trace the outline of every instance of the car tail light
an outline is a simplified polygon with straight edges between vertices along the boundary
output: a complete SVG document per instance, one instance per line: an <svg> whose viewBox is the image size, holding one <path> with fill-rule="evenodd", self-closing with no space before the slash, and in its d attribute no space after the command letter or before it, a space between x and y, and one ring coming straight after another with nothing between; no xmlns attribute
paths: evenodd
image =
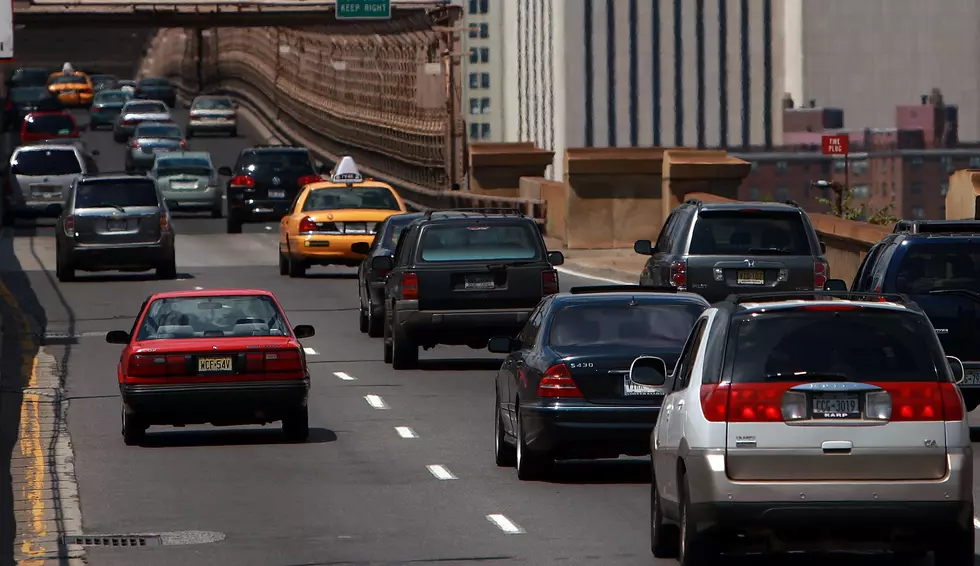
<svg viewBox="0 0 980 566"><path fill-rule="evenodd" d="M562 398L582 398L583 396L577 385L573 379L568 368L564 363L560 363L549 368L543 375L539 383L537 390L537 396L541 398L559 399Z"/></svg>
<svg viewBox="0 0 980 566"><path fill-rule="evenodd" d="M133 139L129 144L131 148L135 149L140 147L140 144L138 140L137 139Z"/></svg>
<svg viewBox="0 0 980 566"><path fill-rule="evenodd" d="M728 422L783 422L783 398L789 389L798 383L760 383L736 384L728 387L727 412Z"/></svg>
<svg viewBox="0 0 980 566"><path fill-rule="evenodd" d="M299 228L299 233L313 233L318 231L318 227L316 223L313 219L309 217L305 217L300 221Z"/></svg>
<svg viewBox="0 0 980 566"><path fill-rule="evenodd" d="M322 181L322 178L318 175L307 175L299 178L297 181L298 187L303 187L306 185Z"/></svg>
<svg viewBox="0 0 980 566"><path fill-rule="evenodd" d="M161 213L160 216L160 228L163 229L167 229L169 226L169 222L168 215L165 213Z"/></svg>
<svg viewBox="0 0 980 566"><path fill-rule="evenodd" d="M181 140L179 144L181 148L185 150L188 149L188 145L186 141L185 140Z"/></svg>
<svg viewBox="0 0 980 566"><path fill-rule="evenodd" d="M302 372L304 369L302 357L298 350L283 350L282 351L251 353L247 353L245 357L245 371L248 373L275 373Z"/></svg>
<svg viewBox="0 0 980 566"><path fill-rule="evenodd" d="M813 267L813 284L815 290L823 290L828 280L829 270L828 265L826 262L816 261Z"/></svg>
<svg viewBox="0 0 980 566"><path fill-rule="evenodd" d="M65 218L64 223L64 229L66 234L70 237L74 236L75 230L75 217L72 215L70 215Z"/></svg>
<svg viewBox="0 0 980 566"><path fill-rule="evenodd" d="M11 110L15 107L14 106L11 102L7 102L5 106L5 109L7 110Z"/></svg>
<svg viewBox="0 0 980 566"><path fill-rule="evenodd" d="M156 377L179 376L187 375L187 365L185 355L146 355L138 354L130 357L127 368L126 374L131 377Z"/></svg>
<svg viewBox="0 0 980 566"><path fill-rule="evenodd" d="M91 89L87 87L79 89L79 92L85 94L92 94L92 89Z"/></svg>
<svg viewBox="0 0 980 566"><path fill-rule="evenodd" d="M255 181L252 177L245 175L238 175L231 179L230 186L245 186L250 187L255 185Z"/></svg>
<svg viewBox="0 0 980 566"><path fill-rule="evenodd" d="M669 269L669 280L671 286L679 289L683 289L686 287L687 267L685 260L678 260L671 262Z"/></svg>
<svg viewBox="0 0 980 566"><path fill-rule="evenodd" d="M542 273L542 292L544 296L555 294L559 292L558 272L554 270L544 270Z"/></svg>
<svg viewBox="0 0 980 566"><path fill-rule="evenodd" d="M401 278L402 298L404 300L418 300L419 294L419 280L417 274L408 272L410 273L403 273Z"/></svg>
<svg viewBox="0 0 980 566"><path fill-rule="evenodd" d="M705 384L701 386L700 393L701 407L706 419L712 422L723 422L727 419L728 410L729 384Z"/></svg>
<svg viewBox="0 0 980 566"><path fill-rule="evenodd" d="M138 121L134 119L126 119L128 120L123 120L122 123L124 125L131 126L135 125L139 122Z"/></svg>
<svg viewBox="0 0 980 566"><path fill-rule="evenodd" d="M903 382L899 383L874 383L890 395L891 412L889 420L905 422L912 421L958 421L963 419L965 415L965 410L961 394L954 383L946 382Z"/></svg>

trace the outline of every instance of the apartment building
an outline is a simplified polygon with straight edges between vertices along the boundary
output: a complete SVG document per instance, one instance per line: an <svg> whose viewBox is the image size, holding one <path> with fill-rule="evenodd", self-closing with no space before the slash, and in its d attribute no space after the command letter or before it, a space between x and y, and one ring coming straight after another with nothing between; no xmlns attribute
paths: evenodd
<svg viewBox="0 0 980 566"><path fill-rule="evenodd" d="M463 0L463 26L466 31L461 33L463 48L461 66L463 74L462 87L462 110L466 124L469 142L494 142L503 140L501 96L502 91L501 74L502 58L499 46L502 36L502 19L501 0Z"/></svg>

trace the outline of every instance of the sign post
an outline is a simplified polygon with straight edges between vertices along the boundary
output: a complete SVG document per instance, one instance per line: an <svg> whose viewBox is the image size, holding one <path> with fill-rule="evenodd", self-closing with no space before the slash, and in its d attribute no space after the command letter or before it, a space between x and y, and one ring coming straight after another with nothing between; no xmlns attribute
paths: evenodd
<svg viewBox="0 0 980 566"><path fill-rule="evenodd" d="M825 155L844 155L844 181L843 186L833 182L832 186L837 193L838 215L844 217L843 203L844 197L844 193L850 188L849 177L850 170L849 163L849 136L845 134L843 135L826 135L822 136L822 153Z"/></svg>
<svg viewBox="0 0 980 566"><path fill-rule="evenodd" d="M391 0L336 0L336 20L391 20Z"/></svg>

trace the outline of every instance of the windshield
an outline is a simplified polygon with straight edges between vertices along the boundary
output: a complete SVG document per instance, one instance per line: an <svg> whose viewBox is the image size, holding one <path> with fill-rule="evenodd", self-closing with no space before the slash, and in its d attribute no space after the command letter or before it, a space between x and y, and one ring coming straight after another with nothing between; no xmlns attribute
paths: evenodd
<svg viewBox="0 0 980 566"><path fill-rule="evenodd" d="M801 214L797 212L765 211L756 212L740 211L704 211L699 214L690 246L689 253L693 255L753 255L769 253L787 255L811 255L809 242Z"/></svg>
<svg viewBox="0 0 980 566"><path fill-rule="evenodd" d="M56 115L32 115L28 116L24 123L27 133L34 134L48 134L60 136L69 135L76 131L76 126L73 120L69 115L58 114Z"/></svg>
<svg viewBox="0 0 980 566"><path fill-rule="evenodd" d="M157 173L160 177L179 175L210 176L212 172L212 168L206 159L194 158L170 158L163 160L157 158Z"/></svg>
<svg viewBox="0 0 980 566"><path fill-rule="evenodd" d="M52 80L52 84L72 84L87 85L86 81L84 77L80 75L58 75Z"/></svg>
<svg viewBox="0 0 980 566"><path fill-rule="evenodd" d="M451 224L430 226L424 230L420 245L422 260L429 262L462 261L525 260L532 260L538 257L540 235L531 226L524 224L471 225L455 223Z"/></svg>
<svg viewBox="0 0 980 566"><path fill-rule="evenodd" d="M94 104L121 103L127 102L130 98L124 91L113 91L111 92L102 92L97 95L94 100Z"/></svg>
<svg viewBox="0 0 980 566"><path fill-rule="evenodd" d="M290 170L307 172L313 172L314 168L309 155L304 151L256 151L247 153L242 156L241 164L244 169L252 170L270 168L277 171L286 171Z"/></svg>
<svg viewBox="0 0 980 566"><path fill-rule="evenodd" d="M182 139L182 132L178 126L158 125L139 125L134 134L134 138L151 138L178 139Z"/></svg>
<svg viewBox="0 0 980 566"><path fill-rule="evenodd" d="M398 242L404 229L413 221L419 218L419 216L414 215L403 218L399 217L389 217L387 226L383 235L383 239L380 246L385 249L394 249Z"/></svg>
<svg viewBox="0 0 980 566"><path fill-rule="evenodd" d="M681 350L695 322L704 308L695 304L611 304L604 302L602 304L572 305L561 308L555 315L550 329L549 342L552 347L575 346L627 345L663 349Z"/></svg>
<svg viewBox="0 0 980 566"><path fill-rule="evenodd" d="M21 150L16 153L11 163L13 173L17 175L35 176L79 174L82 170L78 159L74 151L69 149L37 149L33 150Z"/></svg>
<svg viewBox="0 0 980 566"><path fill-rule="evenodd" d="M125 108L125 113L139 114L158 113L167 114L167 108L163 103L147 102L143 102L141 103L134 103L128 104Z"/></svg>
<svg viewBox="0 0 980 566"><path fill-rule="evenodd" d="M165 86L171 86L168 80L164 78L144 78L139 83L140 86L150 86L154 87Z"/></svg>
<svg viewBox="0 0 980 566"><path fill-rule="evenodd" d="M141 180L115 180L95 181L79 183L75 197L75 208L96 208L106 206L159 206L154 182L149 179Z"/></svg>
<svg viewBox="0 0 980 566"><path fill-rule="evenodd" d="M958 243L926 244L913 245L909 248L899 265L896 282L896 292L906 294L923 294L942 289L964 289L980 293L980 243Z"/></svg>
<svg viewBox="0 0 980 566"><path fill-rule="evenodd" d="M357 209L401 210L396 198L390 190L384 187L356 187L352 189L340 188L319 189L311 190L304 203L302 211L313 211Z"/></svg>
<svg viewBox="0 0 980 566"><path fill-rule="evenodd" d="M859 309L835 311L811 311L795 310L748 317L739 322L734 344L728 348L734 357L732 381L736 383L774 381L850 381L859 382L934 381L938 379L937 368L946 368L946 363L935 333L924 316L881 309ZM801 376L800 371L819 375Z"/></svg>
<svg viewBox="0 0 980 566"><path fill-rule="evenodd" d="M195 102L192 109L207 110L229 110L233 108L232 100L225 98L206 98L204 99L200 99Z"/></svg>
<svg viewBox="0 0 980 566"><path fill-rule="evenodd" d="M15 103L20 103L33 102L50 98L51 96L49 91L43 87L23 87L12 89L10 93L11 100Z"/></svg>
<svg viewBox="0 0 980 566"><path fill-rule="evenodd" d="M269 296L197 296L159 299L150 304L137 336L137 340L150 340L201 337L286 336L291 334L281 312Z"/></svg>

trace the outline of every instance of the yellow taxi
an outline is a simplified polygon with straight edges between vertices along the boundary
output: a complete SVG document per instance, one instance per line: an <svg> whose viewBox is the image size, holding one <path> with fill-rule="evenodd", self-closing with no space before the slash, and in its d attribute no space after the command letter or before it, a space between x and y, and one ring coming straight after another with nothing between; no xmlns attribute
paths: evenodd
<svg viewBox="0 0 980 566"><path fill-rule="evenodd" d="M49 76L47 87L63 106L90 106L94 97L93 84L88 76L82 72L66 73L57 72Z"/></svg>
<svg viewBox="0 0 980 566"><path fill-rule="evenodd" d="M359 242L372 243L378 225L391 215L407 212L407 207L397 192L389 184L362 177L353 159L345 155L332 173L330 180L304 185L280 224L279 263L280 274L301 278L312 265L334 265L357 266L366 256L352 251L351 246Z"/></svg>

